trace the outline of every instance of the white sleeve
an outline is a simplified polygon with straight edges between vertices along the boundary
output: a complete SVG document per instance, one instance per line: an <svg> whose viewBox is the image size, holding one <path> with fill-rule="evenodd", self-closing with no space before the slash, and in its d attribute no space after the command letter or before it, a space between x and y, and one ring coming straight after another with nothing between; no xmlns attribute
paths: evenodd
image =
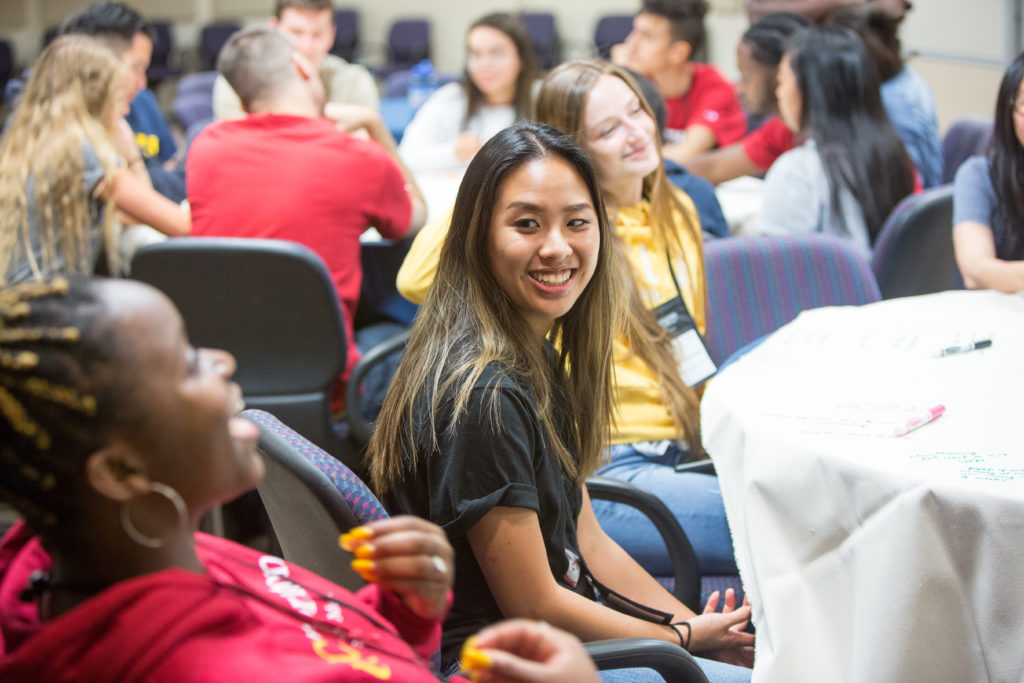
<svg viewBox="0 0 1024 683"><path fill-rule="evenodd" d="M452 168L460 165L455 156L455 146L465 114L466 100L461 84L457 83L450 83L437 90L420 108L404 132L398 151L403 161L413 170L431 170Z"/></svg>

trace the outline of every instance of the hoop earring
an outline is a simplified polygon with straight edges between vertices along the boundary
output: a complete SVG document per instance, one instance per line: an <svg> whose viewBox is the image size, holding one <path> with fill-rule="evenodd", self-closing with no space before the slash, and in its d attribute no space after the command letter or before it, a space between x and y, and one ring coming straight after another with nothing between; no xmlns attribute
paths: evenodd
<svg viewBox="0 0 1024 683"><path fill-rule="evenodd" d="M131 499L122 504L120 511L120 519L122 527L126 534L131 540L144 547L154 549L162 547L165 543L164 539L145 535L135 526L131 518ZM170 486L159 482L150 482L149 491L165 498L171 503L177 513L178 523L182 525L187 524L187 508L184 500L178 492Z"/></svg>

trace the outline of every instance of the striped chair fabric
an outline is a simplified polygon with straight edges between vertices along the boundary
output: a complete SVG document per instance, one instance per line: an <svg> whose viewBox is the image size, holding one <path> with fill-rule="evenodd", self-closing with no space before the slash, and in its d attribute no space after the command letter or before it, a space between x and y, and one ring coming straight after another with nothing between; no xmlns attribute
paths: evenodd
<svg viewBox="0 0 1024 683"><path fill-rule="evenodd" d="M867 260L839 238L821 234L737 237L708 242L705 247L705 266L708 296L706 341L713 360L719 365L738 349L792 321L802 310L831 305L856 305L878 301L880 296L879 288Z"/></svg>

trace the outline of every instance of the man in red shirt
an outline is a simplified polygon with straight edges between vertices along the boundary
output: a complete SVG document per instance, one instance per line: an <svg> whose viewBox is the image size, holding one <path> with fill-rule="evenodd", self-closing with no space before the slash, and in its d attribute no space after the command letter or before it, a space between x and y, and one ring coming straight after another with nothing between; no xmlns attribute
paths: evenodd
<svg viewBox="0 0 1024 683"><path fill-rule="evenodd" d="M664 98L668 109L664 153L666 157L683 164L693 155L740 140L746 131L746 118L732 86L713 66L692 61L694 55L703 49L705 38L703 19L707 11L707 3L703 0L644 0L642 8L634 19L633 30L626 39L623 50L617 53L627 66L650 78Z"/></svg>
<svg viewBox="0 0 1024 683"><path fill-rule="evenodd" d="M426 205L408 170L398 158L394 141L376 111L356 105L334 105L330 111L334 121L323 118L324 88L315 68L285 37L270 27L259 27L237 33L228 41L218 61L218 68L241 99L247 118L214 123L194 140L187 161L187 188L193 223L192 235L284 239L304 244L320 255L330 272L345 314L346 333L349 343L345 380L359 356L351 330L362 279L359 236L371 225L385 238L402 238L419 228L425 220ZM370 141L346 133L358 129L367 130Z"/></svg>

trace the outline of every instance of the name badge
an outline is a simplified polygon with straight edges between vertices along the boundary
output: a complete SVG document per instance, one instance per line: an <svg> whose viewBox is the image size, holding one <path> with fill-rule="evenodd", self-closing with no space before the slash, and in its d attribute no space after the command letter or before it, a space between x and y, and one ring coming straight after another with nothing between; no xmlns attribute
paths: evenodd
<svg viewBox="0 0 1024 683"><path fill-rule="evenodd" d="M689 387L697 387L717 373L717 367L712 359L691 315L681 297L677 296L653 309L659 323L673 338L673 347L679 359L681 359L680 372L683 380Z"/></svg>

